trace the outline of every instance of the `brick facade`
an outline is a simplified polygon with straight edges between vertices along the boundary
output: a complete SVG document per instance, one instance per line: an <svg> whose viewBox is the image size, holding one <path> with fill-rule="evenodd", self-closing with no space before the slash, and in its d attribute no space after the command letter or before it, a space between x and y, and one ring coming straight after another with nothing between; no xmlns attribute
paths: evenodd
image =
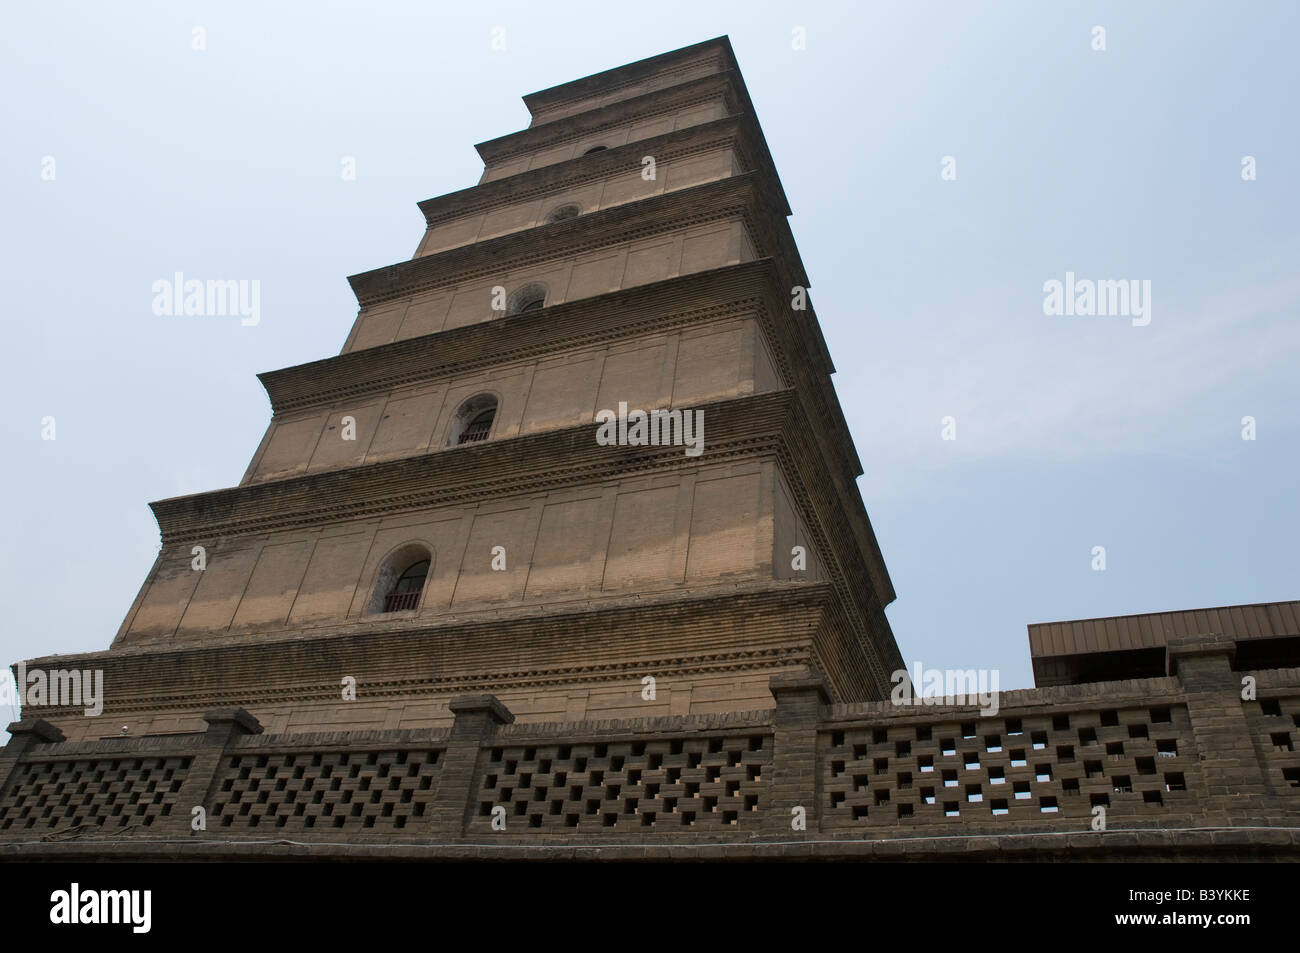
<svg viewBox="0 0 1300 953"><path fill-rule="evenodd" d="M271 735L239 709L208 712L205 733L71 743L42 721L16 722L11 743L0 755L0 854L49 857L249 857L268 856L434 858L646 858L1115 859L1126 855L1188 859L1294 859L1300 846L1300 669L1254 672L1259 697L1244 702L1222 640L1206 639L1181 646L1167 677L1007 692L995 717L968 706L899 706L886 702L831 704L824 681L814 676L777 676L771 681L775 708L711 715L521 724L490 694L453 700L453 724L441 729ZM206 810L206 831L191 829L194 805ZM1093 829L1098 805L1106 809L1105 830ZM791 825L799 807L807 819L803 830Z"/></svg>
<svg viewBox="0 0 1300 953"><path fill-rule="evenodd" d="M261 375L273 409L268 429L239 486L155 503L162 551L107 651L30 660L28 668L103 671L103 712L93 718L72 702L27 707L0 757L0 854L47 857L953 857L1293 855L1299 791L1300 672L1258 671L1259 700L1242 700L1233 636L1207 631L1160 643L1169 667L1156 677L1068 685L1085 666L1073 642L1043 663L1063 685L1004 694L996 717L963 706L897 706L885 700L902 659L884 612L895 593L855 482L862 469L829 378L833 371L787 219L789 208L728 41L724 37L530 95L530 127L478 146L486 168L476 187L419 203L427 227L412 259L351 277L359 314L339 356ZM708 425L699 456L676 445L603 445L597 438L601 410L700 412ZM427 563L417 588L397 594L395 580Z"/></svg>

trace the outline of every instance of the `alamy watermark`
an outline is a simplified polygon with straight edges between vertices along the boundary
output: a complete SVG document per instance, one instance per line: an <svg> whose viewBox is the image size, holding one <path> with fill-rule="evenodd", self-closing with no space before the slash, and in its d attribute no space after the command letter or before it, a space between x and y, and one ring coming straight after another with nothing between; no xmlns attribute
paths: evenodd
<svg viewBox="0 0 1300 953"><path fill-rule="evenodd" d="M704 410L655 410L648 412L637 409L628 411L626 402L619 401L617 413L606 408L597 412L596 419L600 424L596 436L597 443L602 446L618 445L635 446L685 446L685 456L692 457L702 455L704 438Z"/></svg>
<svg viewBox="0 0 1300 953"><path fill-rule="evenodd" d="M1144 327L1151 322L1151 279L1129 279L1109 280L1076 279L1074 271L1067 271L1064 282L1054 279L1046 281L1042 287L1044 293L1043 314L1052 316L1130 316L1132 326Z"/></svg>
<svg viewBox="0 0 1300 953"><path fill-rule="evenodd" d="M49 917L51 923L57 925L95 924L100 925L130 925L134 934L148 933L151 928L151 911L152 891L147 889L94 890L82 888L78 882L72 882L68 890L56 890L50 894L51 907Z"/></svg>
<svg viewBox="0 0 1300 953"><path fill-rule="evenodd" d="M979 704L981 714L988 716L996 715L999 709L999 671L985 669L953 670L925 669L920 662L914 662L910 674L907 669L895 670L890 679L894 686L890 698L894 705L920 705L925 706Z"/></svg>
<svg viewBox="0 0 1300 953"><path fill-rule="evenodd" d="M20 662L16 664L17 680L7 668L0 677L0 704L17 705L23 708L25 715L27 707L57 706L61 707L80 706L87 717L98 717L103 711L103 669L61 669L49 670L27 667L26 663Z"/></svg>
<svg viewBox="0 0 1300 953"><path fill-rule="evenodd" d="M151 285L154 296L152 307L153 313L158 316L240 316L242 326L256 326L260 321L260 280L238 279L210 280L186 279L182 272L176 272L172 279L158 279Z"/></svg>

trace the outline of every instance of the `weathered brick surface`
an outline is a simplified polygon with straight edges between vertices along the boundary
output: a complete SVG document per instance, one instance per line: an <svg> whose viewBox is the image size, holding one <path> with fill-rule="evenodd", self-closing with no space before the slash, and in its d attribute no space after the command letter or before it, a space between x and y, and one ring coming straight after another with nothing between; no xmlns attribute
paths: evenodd
<svg viewBox="0 0 1300 953"><path fill-rule="evenodd" d="M479 186L421 203L427 231L415 257L349 278L361 310L342 355L263 374L274 416L240 486L154 503L163 543L158 559L108 651L32 662L37 668L73 664L105 672L104 717L138 735L203 730L202 714L215 705L244 707L272 732L450 727L449 699L473 691L497 694L520 720L701 714L768 706L770 676L817 669L839 702L882 697L901 659L883 610L895 594L854 480L862 471L831 383L832 365L806 290L808 282L787 220L789 209L728 42L721 38L625 67L533 98L535 125L478 147L487 167ZM620 407L704 416L703 446L597 443L596 413ZM104 729L72 704L43 712L69 739L90 740ZM483 441L456 447L463 409L494 406ZM410 602L389 603L392 580L415 564L429 569ZM523 289L544 290L538 310L516 313L494 307L498 287L514 302ZM357 680L357 701L339 697L343 677ZM643 149L654 149L655 175L642 176ZM660 691L641 694L644 676L656 678Z"/></svg>
<svg viewBox="0 0 1300 953"><path fill-rule="evenodd" d="M1300 685L1295 669L1259 673L1269 698L1242 703L1238 679L1181 662L1168 678L1003 693L997 715L984 716L972 706L895 706L885 702L829 705L823 680L814 675L774 677L775 709L714 715L520 724L490 695L455 700L455 725L448 729L262 735L245 715L223 714L204 735L62 743L21 730L3 755L14 763L0 797L0 856L269 857L283 855L285 838L308 844L306 856L427 858L935 859L1296 858L1300 785L1280 736L1294 732ZM208 830L189 831L191 799L206 807ZM1267 749L1239 736L1242 724L1268 735ZM792 807L805 808L806 831L791 826ZM1106 807L1106 829L1093 829L1093 806ZM491 824L497 807L503 808L504 830ZM1272 778L1247 798L1239 793Z"/></svg>
<svg viewBox="0 0 1300 953"><path fill-rule="evenodd" d="M530 127L478 146L486 167L479 186L421 203L428 229L415 257L350 278L360 310L342 355L262 375L274 416L240 486L153 503L164 546L110 650L34 661L35 666L103 669L103 718L65 700L16 725L0 759L0 856L13 858L794 859L1295 858L1300 802L1300 671L1258 672L1259 698L1242 700L1230 640L1206 636L1170 645L1167 677L1003 693L996 715L965 706L884 703L902 659L883 610L896 596L855 482L862 470L831 382L833 366L810 301L785 197L728 42L721 38L529 96ZM679 446L600 445L594 415L618 407L702 411L708 424L700 457ZM496 407L478 442L454 447L468 413ZM516 302L544 291L539 310L505 314L491 306L498 287ZM393 580L414 566L428 566L420 587L389 603ZM101 738L104 723L128 726L121 737ZM657 176L642 177L643 156L656 158Z"/></svg>

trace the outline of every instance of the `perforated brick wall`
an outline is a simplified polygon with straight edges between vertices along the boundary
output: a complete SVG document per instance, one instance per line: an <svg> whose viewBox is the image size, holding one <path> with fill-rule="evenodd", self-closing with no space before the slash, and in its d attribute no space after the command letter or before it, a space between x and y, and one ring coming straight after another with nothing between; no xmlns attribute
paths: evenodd
<svg viewBox="0 0 1300 953"><path fill-rule="evenodd" d="M973 705L900 706L885 702L831 704L823 681L804 675L773 678L774 709L702 715L519 724L493 695L466 695L454 703L454 728L267 735L246 711L212 711L204 735L65 742L48 723L16 723L0 764L0 854L51 851L94 842L173 855L178 845L259 852L287 842L346 857L379 846L409 853L459 847L503 858L551 850L651 852L673 846L711 851L761 846L813 857L827 845L889 843L896 852L926 851L940 840L994 852L1019 850L1031 837L1044 858L1081 847L1097 855L1143 843L1154 850L1295 852L1294 817L1300 806L1300 689L1289 671L1261 675L1265 698L1242 703L1235 676L1218 689L1184 690L1176 677L1002 693L999 714L985 718ZM206 829L190 825L195 806L206 808ZM1105 828L1095 826L1097 808L1105 808Z"/></svg>
<svg viewBox="0 0 1300 953"><path fill-rule="evenodd" d="M1272 789L1280 794L1300 797L1300 695L1280 698L1243 702L1243 707L1269 780Z"/></svg>
<svg viewBox="0 0 1300 953"><path fill-rule="evenodd" d="M440 750L390 750L384 751L235 754L226 758L217 780L209 826L217 830L256 829L291 832L313 830L352 830L399 831L420 821L437 795Z"/></svg>
<svg viewBox="0 0 1300 953"><path fill-rule="evenodd" d="M824 827L889 827L940 822L957 824L974 820L1043 821L1057 816L1091 818L1094 806L1121 814L1158 818L1170 813L1197 810L1198 756L1185 707L1159 706L948 722L902 723L822 732L825 804Z"/></svg>
<svg viewBox="0 0 1300 953"><path fill-rule="evenodd" d="M575 744L496 747L487 752L486 767L469 830L490 832L494 807L505 806L507 830L528 830L618 833L633 831L729 831L756 830L766 805L767 779L772 754L770 734L755 733L686 738Z"/></svg>
<svg viewBox="0 0 1300 953"><path fill-rule="evenodd" d="M158 818L170 815L192 759L188 757L125 757L117 758L23 762L17 766L0 804L0 831L15 834L30 832L41 835L92 829L120 832L130 829L151 827Z"/></svg>

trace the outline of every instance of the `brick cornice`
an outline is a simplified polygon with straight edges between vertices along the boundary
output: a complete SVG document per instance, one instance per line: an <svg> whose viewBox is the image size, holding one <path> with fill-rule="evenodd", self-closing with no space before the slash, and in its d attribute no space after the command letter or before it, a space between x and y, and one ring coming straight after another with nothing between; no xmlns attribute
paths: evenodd
<svg viewBox="0 0 1300 953"><path fill-rule="evenodd" d="M820 335L809 336L817 324L814 312L792 313L785 298L778 266L767 260L747 263L574 302L512 319L512 335L501 336L492 324L476 325L332 358L262 377L278 412L342 394L359 396L383 387L434 377L452 366L462 370L486 363L500 363L562 348L750 312L758 317L784 380L794 385L807 407L805 413L810 425L796 430L804 454L803 472L822 472L840 499L839 507L822 510L833 532L851 532L857 537L855 546L867 555L871 585L883 608L896 597L874 531L854 481L861 468L825 366L818 369ZM516 349L502 352L501 341L516 341ZM870 606L855 624L866 627ZM838 511L852 514L847 523L834 515ZM858 575L857 585L865 586L865 577Z"/></svg>
<svg viewBox="0 0 1300 953"><path fill-rule="evenodd" d="M698 405L706 419L705 451L700 457L685 457L682 447L626 447L597 445L595 423L462 446L439 452L202 493L150 503L166 545L201 539L334 523L346 519L487 499L506 494L535 492L641 472L711 464L722 459L749 455L773 446L781 437L783 422L797 402L793 391L784 390Z"/></svg>
<svg viewBox="0 0 1300 953"><path fill-rule="evenodd" d="M650 670L660 679L811 663L812 634L834 596L827 585L765 582L734 589L673 590L655 597L614 599L572 606L524 607L508 613L407 619L400 626L359 623L325 629L180 642L167 638L74 656L61 656L30 662L103 668L106 705L113 715L221 705L254 708L289 702L338 701L341 674L356 676L361 695L369 700L439 696L627 680L633 686ZM697 629L729 632L728 637L697 648L686 635ZM49 707L42 710L51 717L80 717L77 708ZM607 648L598 660L576 648L598 641Z"/></svg>
<svg viewBox="0 0 1300 953"><path fill-rule="evenodd" d="M855 486L851 491L827 472L823 455L811 433L813 429L801 405L791 411L775 452L798 508L810 517L805 521L816 553L820 553L826 574L839 593L849 628L861 638L876 685L888 686L888 671L895 667L897 647L889 632L878 632L874 623L877 612L896 598L875 534Z"/></svg>
<svg viewBox="0 0 1300 953"><path fill-rule="evenodd" d="M487 164L575 139L588 137L594 133L722 97L729 113L739 111L741 79L737 71L729 70L653 91L546 123L530 127L474 145L483 161Z"/></svg>
<svg viewBox="0 0 1300 953"><path fill-rule="evenodd" d="M152 503L166 546L209 539L331 524L343 520L471 502L602 481L636 473L663 472L770 454L780 461L796 503L805 514L815 551L821 553L827 574L841 594L851 629L866 639L877 684L887 684L880 634L875 632L876 611L894 599L894 591L859 495L837 478L828 479L825 460L801 401L792 389L705 404L705 452L698 458L685 457L680 447L622 447L597 445L595 423L461 447L453 450L216 491Z"/></svg>
<svg viewBox="0 0 1300 953"><path fill-rule="evenodd" d="M622 172L640 175L642 156L654 155L659 164L726 145L732 146L746 158L746 171L754 171L755 165L751 157L756 154L756 126L751 116L734 115L611 148L589 156L577 157L425 200L417 203L429 227L475 212L497 208L551 192L572 188Z"/></svg>
<svg viewBox="0 0 1300 953"><path fill-rule="evenodd" d="M431 380L447 373L549 355L565 349L601 343L622 336L651 333L757 310L782 378L802 390L810 404L810 416L830 426L822 442L828 465L841 472L847 484L863 471L828 374L833 372L814 311L791 312L785 289L789 278L775 259L764 259L669 279L509 317L510 334L502 336L498 322L486 322L386 344L260 375L277 417L379 393L391 388Z"/></svg>
<svg viewBox="0 0 1300 953"><path fill-rule="evenodd" d="M770 203L763 190L764 175L746 173L667 193L560 222L508 234L350 276L348 280L362 307L478 278L503 274L511 269L581 253L739 215L745 219L760 256L771 253L763 245L765 236L772 247ZM798 267L797 257L791 259L791 267Z"/></svg>
<svg viewBox="0 0 1300 953"><path fill-rule="evenodd" d="M551 306L541 310L397 341L258 375L268 394L274 415L279 416L416 383L483 366L498 366L641 333L650 333L754 310L764 285L773 283L776 271L770 258L691 274Z"/></svg>
<svg viewBox="0 0 1300 953"><path fill-rule="evenodd" d="M724 35L560 84L523 96L523 101L534 117L596 95L609 93L643 81L648 78L712 60L722 69L736 68L737 64L728 37Z"/></svg>
<svg viewBox="0 0 1300 953"><path fill-rule="evenodd" d="M640 118L646 118L712 99L722 92L728 113L752 117L759 154L758 166L769 171L782 214L790 215L790 208L747 89L728 45L727 52L731 68L719 73L571 115L480 144L476 147L485 162L496 161L520 153L578 138Z"/></svg>

